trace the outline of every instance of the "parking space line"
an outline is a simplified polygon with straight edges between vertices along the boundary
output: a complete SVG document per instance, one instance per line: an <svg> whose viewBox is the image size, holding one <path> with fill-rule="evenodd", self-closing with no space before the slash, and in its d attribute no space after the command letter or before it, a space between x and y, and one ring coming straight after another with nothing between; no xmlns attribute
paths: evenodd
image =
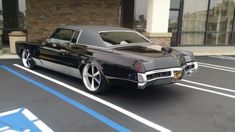
<svg viewBox="0 0 235 132"><path fill-rule="evenodd" d="M220 59L226 60L230 60L235 61L235 57L229 56L220 56L216 55L218 56L208 56L208 57Z"/></svg>
<svg viewBox="0 0 235 132"><path fill-rule="evenodd" d="M205 65L201 64L198 65L201 67L203 67L213 69L224 71L229 72L235 73L235 70L232 70L218 67L214 66Z"/></svg>
<svg viewBox="0 0 235 132"><path fill-rule="evenodd" d="M216 67L224 69L235 70L235 68L234 67L230 67L218 65L206 63L200 62L197 64L202 65L208 65L206 66Z"/></svg>
<svg viewBox="0 0 235 132"><path fill-rule="evenodd" d="M118 131L123 132L127 132L131 131L104 116L89 108L70 98L55 90L54 89L43 84L24 75L18 72L3 65L0 65L0 68L7 71L12 74L40 88L48 92L70 104L79 109L90 115L95 118L109 126Z"/></svg>
<svg viewBox="0 0 235 132"><path fill-rule="evenodd" d="M33 71L22 66L17 64L14 64L14 66L15 66L26 71L38 76L45 79L57 84L72 91L80 94L86 97L102 104L119 112L141 123L152 128L161 132L170 132L172 131L168 129L155 123L144 118L127 110L109 102L93 95L78 89L65 83L47 76L44 75L40 73Z"/></svg>
<svg viewBox="0 0 235 132"><path fill-rule="evenodd" d="M225 91L226 91L230 92L235 93L235 90L224 88L220 87L207 84L196 82L183 79L181 81L189 83L198 85L207 87L220 90Z"/></svg>
<svg viewBox="0 0 235 132"><path fill-rule="evenodd" d="M215 94L227 97L235 99L235 96L233 95L227 94L220 92L206 89L201 88L194 86L184 84L180 83L175 83L175 85L181 86L193 89L202 91Z"/></svg>

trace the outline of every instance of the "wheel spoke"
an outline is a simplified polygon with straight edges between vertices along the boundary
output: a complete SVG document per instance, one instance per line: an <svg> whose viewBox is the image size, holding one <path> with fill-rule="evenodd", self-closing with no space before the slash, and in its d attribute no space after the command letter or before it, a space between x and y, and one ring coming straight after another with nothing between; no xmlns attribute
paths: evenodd
<svg viewBox="0 0 235 132"><path fill-rule="evenodd" d="M30 58L30 54L28 52L27 57L28 58Z"/></svg>
<svg viewBox="0 0 235 132"><path fill-rule="evenodd" d="M28 52L29 51L25 50L25 54L27 57Z"/></svg>
<svg viewBox="0 0 235 132"><path fill-rule="evenodd" d="M89 77L91 77L93 76L89 73L87 73L88 78Z"/></svg>
<svg viewBox="0 0 235 132"><path fill-rule="evenodd" d="M27 65L30 66L30 64L29 60L26 60Z"/></svg>
<svg viewBox="0 0 235 132"><path fill-rule="evenodd" d="M98 86L100 84L100 80L99 80L96 78L93 79L98 83Z"/></svg>
<svg viewBox="0 0 235 132"><path fill-rule="evenodd" d="M92 78L91 87L93 89L95 89L94 78Z"/></svg>
<svg viewBox="0 0 235 132"><path fill-rule="evenodd" d="M95 71L94 70L94 66L93 65L91 66L92 70L92 74L93 76Z"/></svg>
<svg viewBox="0 0 235 132"><path fill-rule="evenodd" d="M94 75L95 77L99 75L100 73L98 70L97 71Z"/></svg>
<svg viewBox="0 0 235 132"><path fill-rule="evenodd" d="M26 59L27 58L27 54L26 51L23 57L24 58Z"/></svg>

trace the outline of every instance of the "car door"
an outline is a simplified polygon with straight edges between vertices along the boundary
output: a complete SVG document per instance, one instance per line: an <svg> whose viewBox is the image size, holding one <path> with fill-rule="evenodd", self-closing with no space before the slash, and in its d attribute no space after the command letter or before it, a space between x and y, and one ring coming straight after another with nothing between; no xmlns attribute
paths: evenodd
<svg viewBox="0 0 235 132"><path fill-rule="evenodd" d="M75 31L74 30L58 28L51 36L49 39L48 38L45 45L40 47L39 50L40 53L39 58L41 62L44 67L48 68L61 72L68 74L71 72L65 67L69 66L71 67L75 66L71 63L69 63L69 51L67 51L68 47L72 40L72 42L74 42L73 37L75 33Z"/></svg>

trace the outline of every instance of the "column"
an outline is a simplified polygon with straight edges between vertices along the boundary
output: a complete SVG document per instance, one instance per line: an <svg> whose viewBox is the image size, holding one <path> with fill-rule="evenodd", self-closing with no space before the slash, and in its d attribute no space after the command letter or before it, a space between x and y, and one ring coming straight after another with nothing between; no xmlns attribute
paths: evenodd
<svg viewBox="0 0 235 132"><path fill-rule="evenodd" d="M148 0L147 20L146 35L148 37L156 44L162 45L165 46L170 46L170 42L172 34L168 32L169 15L170 9L170 0Z"/></svg>

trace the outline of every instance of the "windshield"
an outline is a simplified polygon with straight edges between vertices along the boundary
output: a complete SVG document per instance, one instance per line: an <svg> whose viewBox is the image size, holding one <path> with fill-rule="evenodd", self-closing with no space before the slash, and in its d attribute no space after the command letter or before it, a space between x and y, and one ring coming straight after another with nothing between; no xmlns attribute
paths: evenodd
<svg viewBox="0 0 235 132"><path fill-rule="evenodd" d="M101 38L105 43L105 44L109 46L118 45L125 45L131 43L149 43L149 41L141 35L135 32L129 31L131 32L123 31L112 31L108 32L103 32L99 33L99 34Z"/></svg>

